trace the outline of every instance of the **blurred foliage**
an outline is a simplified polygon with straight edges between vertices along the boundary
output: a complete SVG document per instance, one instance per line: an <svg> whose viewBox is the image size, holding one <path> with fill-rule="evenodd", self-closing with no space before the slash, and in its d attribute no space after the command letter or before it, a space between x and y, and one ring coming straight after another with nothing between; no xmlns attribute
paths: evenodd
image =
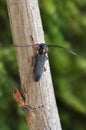
<svg viewBox="0 0 86 130"><path fill-rule="evenodd" d="M52 51L52 48L49 48L49 57L52 75L54 85L55 89L56 99L57 99L60 117L63 130L86 130L86 122L85 124L86 116L86 62L86 52L85 54L86 48L86 13L86 0L49 0L43 1L45 0L39 0L40 9L42 18L43 26L45 34L45 38L47 43L55 44L63 46L71 50L74 50L77 54L77 56L74 56L68 53L61 49L57 48L53 48L54 51ZM12 46L12 40L9 22L6 5L6 1L4 0L0 0L0 104L1 102L0 109L0 129L3 130L20 130L27 129L27 126L25 124L24 118L20 118L23 116L22 112L18 109L12 97L12 92L15 85L19 86L19 80L17 64L14 48ZM15 123L16 120L16 125Z"/></svg>

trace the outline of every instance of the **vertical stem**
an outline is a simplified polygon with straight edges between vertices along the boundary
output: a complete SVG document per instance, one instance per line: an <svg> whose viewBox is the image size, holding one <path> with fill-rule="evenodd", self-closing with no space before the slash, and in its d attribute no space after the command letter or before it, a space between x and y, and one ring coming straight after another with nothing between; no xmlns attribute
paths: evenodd
<svg viewBox="0 0 86 130"><path fill-rule="evenodd" d="M29 130L61 130L60 122L58 113L56 105L54 93L53 88L52 80L51 78L49 65L48 61L46 62L47 70L47 71L43 73L41 80L38 82L34 82L33 77L33 67L31 66L32 62L32 58L34 51L32 48L26 48L21 47L19 48L15 48L16 52L16 56L17 58L19 71L21 83L21 90L22 90L25 97L25 102L26 106L28 103L29 105L34 107L38 109L29 109L25 116L29 127ZM39 9L37 0L7 0L7 4L10 22L12 32L13 40L14 44L19 45L23 45L35 43L43 43L44 41L44 35L41 21ZM37 107L42 106L42 105L44 106L39 108Z"/></svg>

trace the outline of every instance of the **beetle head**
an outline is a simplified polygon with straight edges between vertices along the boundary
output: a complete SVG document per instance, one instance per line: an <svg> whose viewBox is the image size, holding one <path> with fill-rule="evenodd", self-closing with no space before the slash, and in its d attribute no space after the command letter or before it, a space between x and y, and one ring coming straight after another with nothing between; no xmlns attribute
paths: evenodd
<svg viewBox="0 0 86 130"><path fill-rule="evenodd" d="M46 53L48 49L46 44L45 43L41 43L39 46L38 52L41 54L45 54Z"/></svg>

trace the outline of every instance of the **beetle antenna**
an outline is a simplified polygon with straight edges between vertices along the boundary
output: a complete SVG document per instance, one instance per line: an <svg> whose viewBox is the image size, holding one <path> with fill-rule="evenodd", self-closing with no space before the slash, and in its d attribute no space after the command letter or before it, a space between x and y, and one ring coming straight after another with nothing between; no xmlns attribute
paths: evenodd
<svg viewBox="0 0 86 130"><path fill-rule="evenodd" d="M27 45L14 45L14 47L30 47L40 45L38 44L33 44L29 45L25 44Z"/></svg>
<svg viewBox="0 0 86 130"><path fill-rule="evenodd" d="M78 55L76 53L71 50L68 49L61 46L57 45L48 44L47 46L52 47L56 47L61 48L65 50L74 55Z"/></svg>

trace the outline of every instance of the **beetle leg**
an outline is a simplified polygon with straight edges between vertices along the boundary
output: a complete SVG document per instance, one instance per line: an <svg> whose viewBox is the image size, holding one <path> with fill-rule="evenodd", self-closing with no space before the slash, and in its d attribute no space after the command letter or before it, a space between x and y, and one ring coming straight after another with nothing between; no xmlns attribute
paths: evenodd
<svg viewBox="0 0 86 130"><path fill-rule="evenodd" d="M39 46L32 46L32 47L36 52L39 48Z"/></svg>
<svg viewBox="0 0 86 130"><path fill-rule="evenodd" d="M48 60L48 56L46 54L46 60Z"/></svg>
<svg viewBox="0 0 86 130"><path fill-rule="evenodd" d="M47 71L47 68L44 66L43 70L46 71Z"/></svg>
<svg viewBox="0 0 86 130"><path fill-rule="evenodd" d="M31 66L35 65L34 64L34 60L37 56L37 54L33 56L32 57L32 62Z"/></svg>

